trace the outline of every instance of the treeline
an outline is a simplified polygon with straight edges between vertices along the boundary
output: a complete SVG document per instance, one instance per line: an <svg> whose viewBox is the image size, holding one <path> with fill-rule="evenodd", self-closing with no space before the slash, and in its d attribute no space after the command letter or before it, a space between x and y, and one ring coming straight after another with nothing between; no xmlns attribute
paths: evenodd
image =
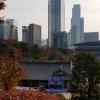
<svg viewBox="0 0 100 100"><path fill-rule="evenodd" d="M40 61L49 61L53 60L60 61L58 60L62 61L69 60L72 58L74 52L72 50L57 48L59 49L51 48L40 47L36 45L30 45L26 43L14 41L15 40L8 40L10 41L4 40L0 40L0 54L1 56L5 56L13 58L16 58L20 60L25 60Z"/></svg>

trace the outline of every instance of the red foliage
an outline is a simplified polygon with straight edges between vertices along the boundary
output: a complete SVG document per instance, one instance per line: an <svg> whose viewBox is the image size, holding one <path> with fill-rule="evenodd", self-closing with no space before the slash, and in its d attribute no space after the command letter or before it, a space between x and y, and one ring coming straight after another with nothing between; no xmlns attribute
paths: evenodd
<svg viewBox="0 0 100 100"><path fill-rule="evenodd" d="M40 92L36 90L17 90L9 92L6 92L1 90L0 93L0 100L61 100L59 98L53 95L51 95L47 93Z"/></svg>

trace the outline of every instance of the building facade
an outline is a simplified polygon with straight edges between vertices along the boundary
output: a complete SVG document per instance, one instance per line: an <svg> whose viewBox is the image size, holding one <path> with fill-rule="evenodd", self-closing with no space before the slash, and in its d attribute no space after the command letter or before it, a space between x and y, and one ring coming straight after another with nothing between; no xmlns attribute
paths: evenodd
<svg viewBox="0 0 100 100"><path fill-rule="evenodd" d="M4 35L5 31L4 33L5 29L4 31L5 26L4 22L0 22L0 38L4 39L4 37L5 33Z"/></svg>
<svg viewBox="0 0 100 100"><path fill-rule="evenodd" d="M76 52L85 51L91 53L96 56L97 59L100 59L100 41L95 41L93 42L88 42L76 44L72 47L75 47L73 48Z"/></svg>
<svg viewBox="0 0 100 100"><path fill-rule="evenodd" d="M68 47L68 40L67 33L65 32L60 32L58 33L54 33L53 36L53 47L56 48L60 48L67 49Z"/></svg>
<svg viewBox="0 0 100 100"><path fill-rule="evenodd" d="M22 83L21 85L25 87L35 87L44 86L48 84L48 80L51 75L52 77L52 74L60 69L66 73L66 75L65 82L66 80L67 84L70 79L70 62L59 62L61 61L57 62L56 61L48 62L50 61L44 62L46 61L42 62L35 62L21 61L20 63L23 67L24 68L27 70L27 75L23 78L21 83ZM65 84L66 86L66 83Z"/></svg>
<svg viewBox="0 0 100 100"><path fill-rule="evenodd" d="M22 26L22 41L26 43L29 43L29 41L28 38L29 40L28 35L28 27L26 26Z"/></svg>
<svg viewBox="0 0 100 100"><path fill-rule="evenodd" d="M23 39L22 38L23 42L27 43L32 45L35 44L39 46L41 46L41 26L39 25L33 24L29 24L28 28L27 26L23 26L22 28L23 36L22 35Z"/></svg>
<svg viewBox="0 0 100 100"><path fill-rule="evenodd" d="M84 35L84 42L90 42L99 41L99 32L85 32Z"/></svg>
<svg viewBox="0 0 100 100"><path fill-rule="evenodd" d="M53 41L53 34L56 33L65 31L65 4L64 0L49 0L48 3L48 43L49 47L52 47Z"/></svg>
<svg viewBox="0 0 100 100"><path fill-rule="evenodd" d="M81 17L81 13L80 9L81 11L80 5L74 5L72 9L72 14L71 23L71 27L70 34L71 38L70 38L71 40L71 44L69 45L77 44L75 43L80 43L84 42L84 18Z"/></svg>
<svg viewBox="0 0 100 100"><path fill-rule="evenodd" d="M17 40L18 42L18 32L17 23L15 19L8 19L0 23L0 38L7 40Z"/></svg>
<svg viewBox="0 0 100 100"><path fill-rule="evenodd" d="M68 32L68 48L72 47L71 46L71 34L72 33Z"/></svg>
<svg viewBox="0 0 100 100"><path fill-rule="evenodd" d="M42 47L47 47L47 41L49 40L45 39L42 39L41 44Z"/></svg>

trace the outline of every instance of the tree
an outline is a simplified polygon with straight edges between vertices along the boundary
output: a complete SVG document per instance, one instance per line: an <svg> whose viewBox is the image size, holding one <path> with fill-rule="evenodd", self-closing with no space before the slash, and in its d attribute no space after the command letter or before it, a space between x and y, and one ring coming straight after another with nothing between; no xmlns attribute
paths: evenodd
<svg viewBox="0 0 100 100"><path fill-rule="evenodd" d="M33 59L38 60L40 57L40 47L37 45L33 45L32 50L32 55Z"/></svg>
<svg viewBox="0 0 100 100"><path fill-rule="evenodd" d="M18 81L19 81L23 78L21 77L24 77L25 73L25 71L20 65L17 61L17 60L13 58L1 57L0 58L0 89L2 89L8 91L12 89L17 85Z"/></svg>
<svg viewBox="0 0 100 100"><path fill-rule="evenodd" d="M4 2L5 0L0 0L0 10L4 10L5 6L5 3Z"/></svg>
<svg viewBox="0 0 100 100"><path fill-rule="evenodd" d="M22 54L23 58L27 58L25 57L29 58L32 58L32 46L28 45L28 44L23 42L19 42L18 45L19 48Z"/></svg>
<svg viewBox="0 0 100 100"><path fill-rule="evenodd" d="M22 58L22 53L19 51L21 50L17 48L18 43L11 40L10 41L8 40L4 40L0 39L0 56L11 58L15 58L19 60L20 59Z"/></svg>
<svg viewBox="0 0 100 100"><path fill-rule="evenodd" d="M4 10L5 6L6 6L5 3L6 0L0 0L0 10ZM3 17L0 17L0 22L3 22Z"/></svg>
<svg viewBox="0 0 100 100"><path fill-rule="evenodd" d="M98 97L100 94L99 95L100 84L99 86L100 82L100 64L98 60L94 57L95 56L91 54L83 51L82 52L76 53L73 59L73 66L71 76L71 88L73 89L72 93L73 91L73 96L77 95L77 99L78 98L77 100L93 100L91 99L96 100L100 100L100 98Z"/></svg>

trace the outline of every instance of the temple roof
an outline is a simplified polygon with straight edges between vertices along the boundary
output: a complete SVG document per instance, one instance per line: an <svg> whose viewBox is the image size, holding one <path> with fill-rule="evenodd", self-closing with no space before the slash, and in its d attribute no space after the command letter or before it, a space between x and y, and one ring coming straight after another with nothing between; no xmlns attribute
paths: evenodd
<svg viewBox="0 0 100 100"><path fill-rule="evenodd" d="M62 65L62 71L67 74L67 79L69 79L70 75L70 63L68 62L21 62L22 66L27 70L27 76L23 79L28 80L48 80L48 79L53 73L54 72L58 70L58 72L61 67Z"/></svg>

